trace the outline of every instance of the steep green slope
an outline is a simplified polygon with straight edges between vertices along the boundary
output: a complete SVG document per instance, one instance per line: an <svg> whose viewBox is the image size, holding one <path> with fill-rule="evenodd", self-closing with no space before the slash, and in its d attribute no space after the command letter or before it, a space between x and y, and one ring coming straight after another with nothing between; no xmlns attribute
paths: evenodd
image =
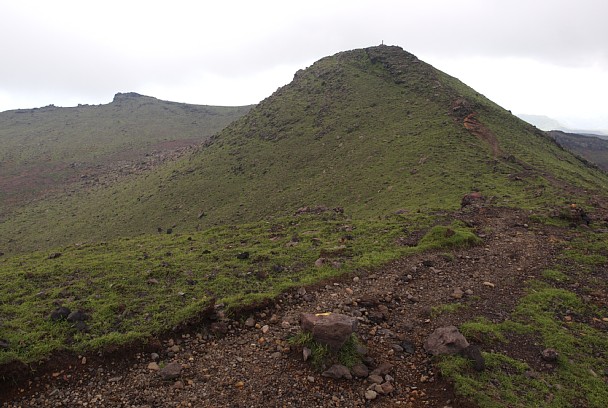
<svg viewBox="0 0 608 408"><path fill-rule="evenodd" d="M608 187L608 178L562 149L546 135L502 109L457 80L437 70L397 47L381 46L341 53L323 59L295 75L293 82L277 91L195 153L145 175L94 191L88 191L26 208L0 225L1 246L7 251L38 249L71 242L90 241L154 232L159 228L183 231L226 223L237 223L292 213L301 206L322 204L331 207L342 207L355 217L378 217L400 210L424 212L457 208L464 194L477 190L497 204L535 208L555 205L564 201L586 199L583 190L601 190Z"/></svg>
<svg viewBox="0 0 608 408"><path fill-rule="evenodd" d="M132 93L118 93L112 103L97 106L81 105L71 108L61 108L52 106L36 109L22 109L0 113L0 213L46 192L61 189L76 182L103 183L100 177L109 173L130 172L162 160L167 153L205 140L248 111L250 107L222 107L185 104L165 101Z"/></svg>

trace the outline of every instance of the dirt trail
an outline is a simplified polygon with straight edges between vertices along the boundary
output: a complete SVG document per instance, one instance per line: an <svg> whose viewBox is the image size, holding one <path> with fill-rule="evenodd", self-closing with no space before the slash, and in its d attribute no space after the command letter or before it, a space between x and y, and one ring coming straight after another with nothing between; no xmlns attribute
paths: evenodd
<svg viewBox="0 0 608 408"><path fill-rule="evenodd" d="M481 140L489 145L490 148L494 157L499 157L501 153L498 141L496 137L490 129L476 119L476 113L471 113L464 118L463 123L464 127Z"/></svg>
<svg viewBox="0 0 608 408"><path fill-rule="evenodd" d="M469 249L423 254L395 261L378 270L347 277L318 286L284 294L268 307L252 313L258 327L247 327L243 322L249 315L239 316L237 320L229 320L229 332L224 338L218 338L208 333L208 327L199 327L158 343L161 362L176 361L184 367L178 381L162 381L157 371L147 368L153 360L149 352L136 354L122 361L109 359L103 364L92 363L96 358L44 374L4 395L4 407L310 407L349 407L366 406L389 407L466 407L473 406L455 398L452 386L439 376L421 345L434 329L447 325L457 325L477 315L501 322L509 314L522 291L524 281L537 275L551 264L565 232L529 222L526 212L507 209L483 208L470 213L461 213L456 216L475 228L484 241L483 245ZM388 361L393 367L389 373L394 379L394 392L367 402L363 394L369 384L365 379L334 380L323 377L302 361L300 351L288 345L286 339L298 332L298 317L301 312L337 311L360 317L359 334L376 365ZM537 345L513 342L503 346L515 348L511 354L539 360ZM467 304L454 313L433 315L431 307L455 302ZM413 355L394 347L406 340L412 342L416 349ZM473 294L458 300L452 297L455 288L470 289Z"/></svg>

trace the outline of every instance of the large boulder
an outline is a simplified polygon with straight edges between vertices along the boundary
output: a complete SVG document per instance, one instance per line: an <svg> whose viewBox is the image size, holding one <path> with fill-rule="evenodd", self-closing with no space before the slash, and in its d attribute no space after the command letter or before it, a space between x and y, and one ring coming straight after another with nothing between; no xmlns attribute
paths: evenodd
<svg viewBox="0 0 608 408"><path fill-rule="evenodd" d="M426 352L432 355L457 354L461 352L469 346L469 344L465 337L461 334L455 326L448 326L436 329L427 339L424 343L424 348Z"/></svg>
<svg viewBox="0 0 608 408"><path fill-rule="evenodd" d="M336 313L327 313L317 314L303 313L300 317L300 324L303 331L312 333L314 340L321 344L327 345L333 351L338 351L346 342L357 329L357 320L352 317Z"/></svg>

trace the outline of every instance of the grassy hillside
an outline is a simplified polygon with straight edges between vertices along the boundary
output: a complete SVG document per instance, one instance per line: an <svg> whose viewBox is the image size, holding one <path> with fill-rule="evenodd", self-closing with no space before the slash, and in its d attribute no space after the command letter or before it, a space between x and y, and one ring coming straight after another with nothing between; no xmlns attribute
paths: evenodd
<svg viewBox="0 0 608 408"><path fill-rule="evenodd" d="M589 195L582 190L601 190L608 187L608 177L562 149L546 135L502 109L457 80L435 69L397 47L381 46L341 53L323 59L295 75L293 82L277 91L194 153L149 173L102 188L84 191L27 207L0 225L0 244L5 252L36 249L76 242L95 241L162 230L187 231L227 223L239 223L292 213L299 207L318 204L343 207L355 217L379 217L399 210L423 212L458 208L463 194L478 190L495 204L533 208L553 207L557 202L586 200Z"/></svg>
<svg viewBox="0 0 608 408"><path fill-rule="evenodd" d="M381 327L373 318L365 328L373 345L377 327L393 328L417 339L440 318L449 324L458 324L467 337L484 346L485 372L472 371L471 362L459 356L433 359L444 377L454 381L457 392L483 406L564 406L587 399L589 407L605 402L605 361L607 312L606 307L608 244L606 235L608 175L560 147L550 136L523 122L467 86L396 47L381 46L336 54L296 73L294 80L225 128L185 154L142 170L17 207L0 221L0 361L0 380L11 380L11 366L25 372L25 365L65 352L76 354L151 338L204 315L215 303L218 317L249 307L291 288L356 273L359 294L391 302ZM15 140L3 171L47 157L51 163L68 163L77 157L84 163L115 163L120 151L142 151L164 141L162 111L176 109L170 116L180 124L165 124L184 141L195 137L185 120L187 107L130 94L122 95L90 118L100 119L101 111L148 111L147 126L158 130L129 141L114 137L123 120L96 122L83 145L67 144L57 149L34 143L20 150ZM378 353L395 361L397 381L429 391L427 377L411 367L430 367L427 354L419 351L404 359L394 347ZM560 356L549 369L538 354L546 347L556 348ZM459 210L463 196L476 190L484 203ZM71 320L51 318L59 306L82 312ZM226 110L207 114L228 119L248 108ZM506 348L514 327L525 339ZM386 262L422 253L414 263ZM110 121L116 128L97 134ZM389 334L377 340L389 348ZM311 310L325 310L325 300ZM56 136L53 143L60 146L64 138Z"/></svg>
<svg viewBox="0 0 608 408"><path fill-rule="evenodd" d="M460 224L429 228L431 218L397 216L385 221L354 222L343 215L329 212L281 218L271 223L263 222L215 228L187 235L174 234L115 240L107 243L77 245L66 248L60 253L40 252L0 259L0 278L7 283L0 288L1 339L13 347L0 350L0 365L16 359L27 363L44 358L54 351L64 349L77 351L143 339L198 316L215 302L231 309L273 297L290 287L307 285L322 279L352 272L358 269L377 266L391 259L432 249L459 247L477 244L479 240L469 229ZM59 306L87 312L86 330L75 328L73 322L53 322L48 315ZM408 230L427 230L423 238L409 247L401 243Z"/></svg>
<svg viewBox="0 0 608 408"><path fill-rule="evenodd" d="M118 94L111 103L97 106L81 105L71 108L48 106L43 108L14 110L0 113L0 215L10 207L19 205L46 192L65 189L67 184L72 189L111 181L122 173L132 173L161 161L175 151L202 142L248 111L250 107L224 107L193 105L163 101L133 93Z"/></svg>

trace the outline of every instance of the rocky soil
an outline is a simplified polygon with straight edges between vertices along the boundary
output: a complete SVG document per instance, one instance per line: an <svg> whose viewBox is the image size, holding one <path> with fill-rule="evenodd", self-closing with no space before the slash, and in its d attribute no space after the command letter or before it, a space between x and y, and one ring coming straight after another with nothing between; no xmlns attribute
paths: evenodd
<svg viewBox="0 0 608 408"><path fill-rule="evenodd" d="M539 276L557 254L562 242L576 232L531 223L525 211L483 208L472 212L462 213L457 216L474 228L485 243L475 248L423 254L395 261L378 270L359 273L337 280L283 294L272 303L232 318L225 317L220 305L216 310L216 321L167 334L144 347L132 347L128 352L74 356L49 363L27 381L2 385L0 399L5 407L361 407L464 407L473 406L455 396L451 385L437 373L431 357L423 350L423 343L436 328L459 324L476 316L484 316L494 321L504 321L523 292L522 281ZM339 312L358 318L358 335L368 351L366 362L370 372L376 368L375 376L365 376L365 369L349 380L324 377L302 358L302 349L286 341L299 331L300 313ZM509 354L542 366L539 346L518 341L502 345ZM467 305L451 313L433 313L433 307L460 302Z"/></svg>

